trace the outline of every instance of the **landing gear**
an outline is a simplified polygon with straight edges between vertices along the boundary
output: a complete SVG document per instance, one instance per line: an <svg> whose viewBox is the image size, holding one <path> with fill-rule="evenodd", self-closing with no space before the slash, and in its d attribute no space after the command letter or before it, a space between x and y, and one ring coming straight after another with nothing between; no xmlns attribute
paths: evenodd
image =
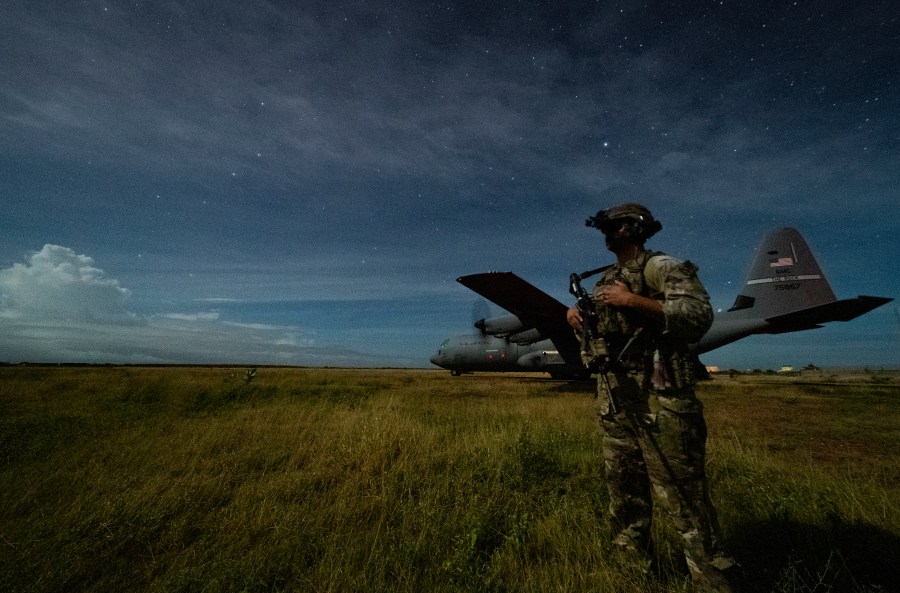
<svg viewBox="0 0 900 593"><path fill-rule="evenodd" d="M567 380L586 381L591 379L591 374L588 370L583 372L549 372L551 378L555 380Z"/></svg>

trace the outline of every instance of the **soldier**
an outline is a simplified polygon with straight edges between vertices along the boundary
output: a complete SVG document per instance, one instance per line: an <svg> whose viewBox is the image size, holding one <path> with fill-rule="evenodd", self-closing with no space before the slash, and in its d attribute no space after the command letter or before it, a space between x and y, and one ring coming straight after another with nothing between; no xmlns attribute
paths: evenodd
<svg viewBox="0 0 900 593"><path fill-rule="evenodd" d="M732 591L723 572L733 563L720 552L720 532L715 511L710 501L704 467L706 432L702 403L694 395L696 357L688 351L688 344L698 341L711 325L713 315L706 292L692 263L646 250L643 243L663 227L642 204L625 203L599 212L586 223L604 232L606 246L616 257L616 263L600 270L602 274L590 297L594 308L583 315L577 306L567 310L567 322L582 333L582 349L586 364L598 373L598 411L603 432L605 472L610 501L609 511L615 546L628 555L635 555L648 568L650 563L650 534L653 494L682 537L684 553L693 580L699 591L724 593ZM585 317L596 323L593 332L586 332Z"/></svg>

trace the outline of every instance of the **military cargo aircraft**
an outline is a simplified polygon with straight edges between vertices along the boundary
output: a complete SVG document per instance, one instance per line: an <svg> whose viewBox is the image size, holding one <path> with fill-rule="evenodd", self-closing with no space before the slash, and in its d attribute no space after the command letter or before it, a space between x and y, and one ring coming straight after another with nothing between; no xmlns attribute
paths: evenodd
<svg viewBox="0 0 900 593"><path fill-rule="evenodd" d="M506 310L510 314L477 320L474 325L480 333L449 338L442 343L430 362L458 376L464 372L487 371L501 372L518 371L548 372L553 378L576 378L590 376L581 362L577 338L565 319L567 306L510 272L489 272L462 276L457 281ZM712 326L703 338L691 347L698 355L754 334L777 334L819 328L826 322L851 320L893 300L885 297L861 296L850 299L837 300L805 240L795 228L784 228L770 231L760 243L743 288L730 309L715 314Z"/></svg>

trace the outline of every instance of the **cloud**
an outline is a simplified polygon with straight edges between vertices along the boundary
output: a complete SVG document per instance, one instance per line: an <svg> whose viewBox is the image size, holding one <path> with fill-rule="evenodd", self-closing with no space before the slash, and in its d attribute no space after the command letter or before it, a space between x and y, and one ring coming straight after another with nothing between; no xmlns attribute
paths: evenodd
<svg viewBox="0 0 900 593"><path fill-rule="evenodd" d="M202 312L200 313L189 314L177 313L171 313L161 316L165 318L186 321L214 321L219 319L219 312Z"/></svg>
<svg viewBox="0 0 900 593"><path fill-rule="evenodd" d="M375 366L389 363L388 359L317 342L313 331L292 326L223 319L220 311L172 312L139 315L126 308L132 292L96 265L92 258L63 246L47 244L39 251L29 255L25 262L0 270L0 361L118 363L273 364Z"/></svg>
<svg viewBox="0 0 900 593"><path fill-rule="evenodd" d="M24 320L48 320L69 319L84 322L101 322L109 324L134 324L138 318L126 310L125 303L131 292L120 285L119 281L107 277L104 271L96 267L92 258L76 254L72 249L47 243L40 251L30 255L25 264L16 264L10 268L0 271L0 318Z"/></svg>

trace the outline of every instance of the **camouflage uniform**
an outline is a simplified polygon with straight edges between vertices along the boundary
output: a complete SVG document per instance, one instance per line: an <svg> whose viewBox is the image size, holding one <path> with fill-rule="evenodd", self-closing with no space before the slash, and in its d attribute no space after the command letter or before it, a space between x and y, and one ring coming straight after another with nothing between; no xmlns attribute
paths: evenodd
<svg viewBox="0 0 900 593"><path fill-rule="evenodd" d="M731 591L721 571L726 563L719 553L720 530L713 505L710 501L704 467L706 432L702 403L695 397L694 359L686 344L699 340L713 321L707 293L696 275L697 268L689 262L681 262L664 254L645 252L624 266L612 266L606 270L592 293L601 339L594 352L606 352L606 371L598 380L598 411L603 431L605 472L610 500L610 515L615 544L644 557L650 545L652 498L654 494L682 538L685 556L694 581L702 591ZM622 280L633 293L661 301L665 317L665 328L632 311L605 306L598 296L600 286Z"/></svg>

